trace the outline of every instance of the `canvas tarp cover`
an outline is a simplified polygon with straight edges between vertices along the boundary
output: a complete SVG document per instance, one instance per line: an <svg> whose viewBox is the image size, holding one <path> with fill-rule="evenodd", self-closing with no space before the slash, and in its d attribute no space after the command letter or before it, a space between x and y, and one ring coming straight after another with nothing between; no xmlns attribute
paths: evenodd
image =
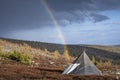
<svg viewBox="0 0 120 80"><path fill-rule="evenodd" d="M85 52L85 51L80 55L82 56L78 56L78 58L73 62L74 63L70 65L63 73L64 74L69 74L82 75L101 75L102 74L100 70L91 62L89 58Z"/></svg>

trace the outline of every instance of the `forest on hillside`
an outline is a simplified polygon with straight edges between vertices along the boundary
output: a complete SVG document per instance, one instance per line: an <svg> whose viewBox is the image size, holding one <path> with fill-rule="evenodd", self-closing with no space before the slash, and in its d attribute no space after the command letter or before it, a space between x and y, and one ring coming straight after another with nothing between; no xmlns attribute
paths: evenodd
<svg viewBox="0 0 120 80"><path fill-rule="evenodd" d="M101 60L106 61L106 60L110 61L114 64L120 64L120 47L112 46L108 46L92 45L68 45L58 44L48 43L33 41L28 41L22 40L10 39L2 38L0 39L5 40L13 43L22 44L26 43L27 44L33 48L44 50L49 50L47 51L53 52L57 50L60 54L63 54L65 51L64 46L67 46L68 50L68 51L70 55L75 57L81 54L84 49L85 49L86 52L91 59L93 56L98 60Z"/></svg>

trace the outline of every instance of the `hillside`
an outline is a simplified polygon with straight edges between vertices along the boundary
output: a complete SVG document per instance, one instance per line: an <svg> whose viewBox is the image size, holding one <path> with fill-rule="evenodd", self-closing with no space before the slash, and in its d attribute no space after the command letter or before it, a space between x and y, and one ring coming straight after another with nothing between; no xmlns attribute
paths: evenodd
<svg viewBox="0 0 120 80"><path fill-rule="evenodd" d="M97 60L102 60L100 59L105 60L109 60L113 62L113 64L120 64L120 47L114 46L107 46L91 45L64 45L60 44L46 43L41 42L29 41L20 40L10 39L0 38L3 40L10 42L19 44L23 44L25 43L33 48L44 50L46 49L47 50L51 52L53 52L57 50L62 54L65 52L64 46L67 46L68 50L69 48L69 53L70 55L75 57L81 54L83 50L84 49L85 49L87 54L92 58L93 55Z"/></svg>
<svg viewBox="0 0 120 80"><path fill-rule="evenodd" d="M0 80L107 80L115 80L116 78L115 72L120 70L120 66L118 65L111 65L111 63L108 61L110 60L114 61L112 62L118 64L120 63L115 59L115 61L113 57L118 57L118 61L119 59L119 53L110 51L106 49L106 50L101 46L85 45L67 45L69 49L69 51L64 51L64 45L58 44L46 43L27 41L18 40L8 39L2 39L4 38L0 39ZM90 76L84 76L68 75L64 75L62 74L63 70L67 67L75 60L75 56L80 55L78 54L82 53L83 49L85 49L87 54L92 58L91 60L93 61L98 61L96 65L103 73L105 75L99 76L94 75ZM101 59L105 60L106 59L107 61L101 63ZM103 46L106 47L112 49L110 46ZM93 54L96 58L96 60L93 58ZM71 55L71 56L67 53L69 52ZM59 53L60 51L61 53L61 54ZM38 46L35 46L36 45Z"/></svg>

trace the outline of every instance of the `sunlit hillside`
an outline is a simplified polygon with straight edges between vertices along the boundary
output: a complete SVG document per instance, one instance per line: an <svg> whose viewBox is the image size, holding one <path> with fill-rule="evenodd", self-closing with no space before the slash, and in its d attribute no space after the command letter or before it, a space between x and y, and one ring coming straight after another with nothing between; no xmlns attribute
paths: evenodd
<svg viewBox="0 0 120 80"><path fill-rule="evenodd" d="M91 45L66 45L68 48L69 55L70 55L74 57L76 57L81 54L84 49L85 49L85 50L91 59L92 57L93 56L98 60L104 60L102 61L106 60L110 60L113 64L120 64L120 47L112 46L107 46ZM18 45L25 45L23 46L27 45L26 48L28 45L28 48L35 50L32 52L37 53L35 52L40 53L42 51L44 51L48 53L52 53L58 51L58 53L63 54L65 52L66 52L64 48L64 45L59 44L45 43L41 42L29 41L18 40L12 39L6 39L2 38L3 40L14 43ZM25 50L28 51L31 53L33 53L29 50Z"/></svg>
<svg viewBox="0 0 120 80"><path fill-rule="evenodd" d="M0 51L1 57L8 58L10 58L7 56L11 55L14 57L18 56L19 54L23 54L24 56L24 54L29 57L30 57L30 60L31 64L35 65L46 66L49 64L54 64L51 66L60 66L60 64L62 68L61 62L64 66L65 63L66 65L69 64L70 60L68 60L68 56L72 61L73 58L65 54L67 54L66 52L63 54L61 54L56 50L52 52L49 52L47 49L43 50L35 48L33 48L27 44L25 43L22 44L12 43L8 41L1 39L0 40ZM43 62L42 64L38 62ZM15 56L12 55L14 55L15 53Z"/></svg>
<svg viewBox="0 0 120 80"><path fill-rule="evenodd" d="M1 38L0 41L0 80L17 80L21 79L33 80L70 80L83 79L87 80L100 79L112 79L114 80L116 78L115 73L116 73L115 71L120 69L119 62L120 57L119 48L117 47L106 46L80 45L67 45L67 46L69 49L69 51L64 49L64 45L59 44L45 43L28 41L9 39L5 39ZM62 74L63 70L69 66L75 59L77 56L83 52L84 49L89 56L91 60L105 75L101 76L94 76L96 75L90 76L86 76L88 77L82 76L68 75L64 75ZM113 52L112 50L113 48Z"/></svg>

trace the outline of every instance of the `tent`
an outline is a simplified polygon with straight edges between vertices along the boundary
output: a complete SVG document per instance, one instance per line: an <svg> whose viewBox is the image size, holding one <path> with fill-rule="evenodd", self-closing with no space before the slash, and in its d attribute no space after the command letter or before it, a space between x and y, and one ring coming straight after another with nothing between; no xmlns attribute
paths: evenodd
<svg viewBox="0 0 120 80"><path fill-rule="evenodd" d="M68 68L64 70L63 74L68 74L81 75L102 75L101 71L91 62L85 51L83 51L83 53L77 57L77 58Z"/></svg>

